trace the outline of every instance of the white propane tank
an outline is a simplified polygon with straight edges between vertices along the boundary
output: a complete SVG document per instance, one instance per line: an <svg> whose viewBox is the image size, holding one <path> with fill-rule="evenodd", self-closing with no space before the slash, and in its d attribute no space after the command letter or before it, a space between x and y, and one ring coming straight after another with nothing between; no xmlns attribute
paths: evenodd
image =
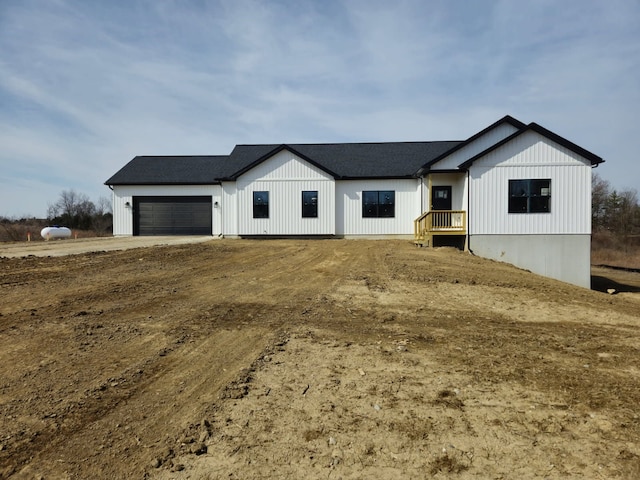
<svg viewBox="0 0 640 480"><path fill-rule="evenodd" d="M46 240L55 239L70 238L72 233L70 229L66 227L52 226L47 226L41 230L41 236Z"/></svg>

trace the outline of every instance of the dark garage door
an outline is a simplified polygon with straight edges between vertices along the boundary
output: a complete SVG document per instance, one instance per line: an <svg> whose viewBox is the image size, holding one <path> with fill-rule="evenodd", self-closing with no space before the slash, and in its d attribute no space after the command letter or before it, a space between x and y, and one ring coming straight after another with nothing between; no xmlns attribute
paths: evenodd
<svg viewBox="0 0 640 480"><path fill-rule="evenodd" d="M133 197L134 219L134 235L146 236L157 235L212 235L212 196L164 197Z"/></svg>

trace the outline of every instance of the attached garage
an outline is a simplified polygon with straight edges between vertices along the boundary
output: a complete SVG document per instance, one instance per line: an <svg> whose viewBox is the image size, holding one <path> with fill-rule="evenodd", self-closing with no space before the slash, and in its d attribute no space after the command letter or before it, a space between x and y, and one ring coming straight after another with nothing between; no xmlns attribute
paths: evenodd
<svg viewBox="0 0 640 480"><path fill-rule="evenodd" d="M133 196L134 235L144 236L163 235L212 235L212 196L183 196L179 197L167 196Z"/></svg>

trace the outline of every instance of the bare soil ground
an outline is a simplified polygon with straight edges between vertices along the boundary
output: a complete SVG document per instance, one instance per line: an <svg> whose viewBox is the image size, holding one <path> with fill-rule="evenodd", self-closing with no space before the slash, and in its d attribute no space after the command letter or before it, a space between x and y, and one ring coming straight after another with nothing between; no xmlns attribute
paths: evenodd
<svg viewBox="0 0 640 480"><path fill-rule="evenodd" d="M581 289L451 249L420 249L405 241L285 240L261 241L221 240L195 244L151 247L53 257L0 258L0 478L155 478L159 479L330 478L640 478L640 274L602 269L594 273L599 289L615 284L616 295Z"/></svg>

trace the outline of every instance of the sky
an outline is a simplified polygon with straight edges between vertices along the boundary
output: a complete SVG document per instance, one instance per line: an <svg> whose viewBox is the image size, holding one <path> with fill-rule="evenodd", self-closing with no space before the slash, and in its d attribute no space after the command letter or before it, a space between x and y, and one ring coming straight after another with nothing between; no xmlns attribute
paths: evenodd
<svg viewBox="0 0 640 480"><path fill-rule="evenodd" d="M465 0L271 0L0 0L0 217L43 217L62 191L72 189L95 200L112 195L104 182L136 155L225 155L237 144L464 140L508 114L526 123L535 122L605 159L596 172L618 190L640 189L640 0Z"/></svg>

